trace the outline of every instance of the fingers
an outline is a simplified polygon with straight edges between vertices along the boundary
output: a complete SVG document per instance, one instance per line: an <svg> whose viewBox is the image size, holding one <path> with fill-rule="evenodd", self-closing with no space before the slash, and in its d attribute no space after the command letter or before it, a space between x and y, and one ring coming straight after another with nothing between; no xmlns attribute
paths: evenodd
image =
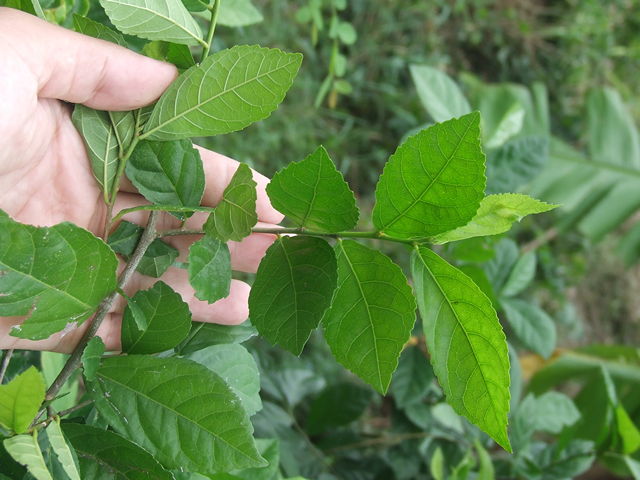
<svg viewBox="0 0 640 480"><path fill-rule="evenodd" d="M28 14L7 8L0 8L0 49L7 45L14 51L20 52L20 58L29 68L36 78L39 97L59 99L103 110L129 110L149 104L158 98L178 74L173 65L151 59L114 44L82 35L48 23Z"/></svg>

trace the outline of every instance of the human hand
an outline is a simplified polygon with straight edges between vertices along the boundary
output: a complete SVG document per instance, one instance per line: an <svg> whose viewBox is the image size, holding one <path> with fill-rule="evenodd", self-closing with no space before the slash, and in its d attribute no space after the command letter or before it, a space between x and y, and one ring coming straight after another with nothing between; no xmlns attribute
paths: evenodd
<svg viewBox="0 0 640 480"><path fill-rule="evenodd" d="M99 187L92 174L83 141L71 121L71 107L64 102L81 103L100 110L132 110L154 102L177 76L176 67L137 54L119 46L63 29L16 10L0 7L0 90L3 94L0 121L0 208L22 223L44 226L70 221L97 234L102 233L107 211ZM189 305L195 321L236 324L247 319L249 285L233 279L229 297L210 305L195 298L184 269L170 268L162 279L178 292ZM17 348L70 352L78 342L88 323L64 335L58 333L43 341L29 341L9 336L10 328L23 320L18 317L0 317L0 349ZM199 147L205 169L206 185L202 205L215 206L238 165L234 160ZM234 270L255 272L264 252L274 239L273 235L253 234L239 243L229 242ZM98 331L110 351L120 349L120 324L125 303L120 297ZM265 192L266 178L254 172L254 179L258 185L257 214L263 226L279 223L283 217L271 207ZM131 184L123 181L113 211L148 203ZM127 295L151 285L157 280L137 274L127 288ZM166 239L185 256L187 248L197 238L181 236ZM178 228L179 222L173 217L164 214L158 227L164 229ZM186 228L200 229L206 218L203 214L196 214L187 221ZM138 212L125 218L144 226L147 214Z"/></svg>

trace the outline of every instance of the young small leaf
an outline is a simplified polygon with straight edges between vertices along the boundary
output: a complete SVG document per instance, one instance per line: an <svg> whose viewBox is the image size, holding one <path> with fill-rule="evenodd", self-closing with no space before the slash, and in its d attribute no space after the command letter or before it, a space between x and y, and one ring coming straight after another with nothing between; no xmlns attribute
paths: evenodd
<svg viewBox="0 0 640 480"><path fill-rule="evenodd" d="M532 351L537 353L545 358L549 358L555 349L556 343L556 329L553 320L542 310L536 306L525 301L517 299L503 298L501 303L510 326L524 346Z"/></svg>
<svg viewBox="0 0 640 480"><path fill-rule="evenodd" d="M41 374L35 367L32 366L5 385L0 385L0 424L6 428L17 433L22 433L26 431L31 423L34 419L45 397L45 386L43 378Z"/></svg>
<svg viewBox="0 0 640 480"><path fill-rule="evenodd" d="M476 112L432 126L407 139L390 158L376 188L376 202L373 212L373 223L380 232L393 237L416 239L431 237L466 224L472 219L479 207L485 185L484 169L485 158L480 145L479 113Z"/></svg>
<svg viewBox="0 0 640 480"><path fill-rule="evenodd" d="M155 278L160 278L179 256L179 250L159 239L155 239L151 244L145 253L136 270L144 275L145 275Z"/></svg>
<svg viewBox="0 0 640 480"><path fill-rule="evenodd" d="M424 65L410 65L410 72L419 97L424 107L432 118L437 122L443 122L452 118L462 116L472 112L467 100L456 83L446 74L435 68Z"/></svg>
<svg viewBox="0 0 640 480"><path fill-rule="evenodd" d="M616 428L620 437L622 450L624 454L629 455L635 453L640 447L640 431L628 414L623 405L620 404L615 407Z"/></svg>
<svg viewBox="0 0 640 480"><path fill-rule="evenodd" d="M472 280L424 246L415 250L412 256L412 273L420 311L433 367L440 384L445 392L448 403L460 414L466 417L489 435L507 451L511 449L506 430L509 405L509 362L506 339L490 300L481 291Z"/></svg>
<svg viewBox="0 0 640 480"><path fill-rule="evenodd" d="M59 462L70 480L82 480L75 462L73 454L63 435L60 425L60 420L58 416L47 426L46 431L48 440L57 457Z"/></svg>
<svg viewBox="0 0 640 480"><path fill-rule="evenodd" d="M335 358L343 365L383 394L387 391L392 375L398 364L398 358L409 337L415 321L415 300L402 270L383 254L353 241L345 240L336 245L338 272L338 285L329 308L322 319L326 339Z"/></svg>
<svg viewBox="0 0 640 480"><path fill-rule="evenodd" d="M37 430L31 435L25 434L12 437L4 440L3 444L5 448L14 460L22 465L26 466L30 474L37 480L54 480L47 468L37 438Z"/></svg>
<svg viewBox="0 0 640 480"><path fill-rule="evenodd" d="M150 480L173 480L173 475L162 467L150 454L135 444L114 432L87 425L72 423L64 423L62 427L63 432L77 453L81 471L82 478L97 480L112 480L114 477L112 472L118 472L118 479L127 480L137 480L142 478Z"/></svg>
<svg viewBox="0 0 640 480"><path fill-rule="evenodd" d="M222 378L239 399L248 415L251 416L263 408L259 393L260 387L260 375L254 358L244 347L238 344L228 344L226 345L214 345L198 351L187 356L188 359L196 362L208 368Z"/></svg>
<svg viewBox="0 0 640 480"><path fill-rule="evenodd" d="M258 220L256 209L257 196L256 189L256 183L253 179L251 169L245 164L240 164L224 191L222 200L211 214L204 226L206 234L225 242L230 240L239 241L248 236Z"/></svg>
<svg viewBox="0 0 640 480"><path fill-rule="evenodd" d="M191 324L191 313L187 304L182 300L181 296L160 280L150 289L137 292L129 301L123 316L121 331L122 351L131 354L149 354L162 352L173 348L187 337Z"/></svg>
<svg viewBox="0 0 640 480"><path fill-rule="evenodd" d="M86 380L91 381L95 380L95 374L99 366L101 358L105 350L105 346L102 340L99 336L94 336L89 342L85 348L82 357L82 361L84 376Z"/></svg>
<svg viewBox="0 0 640 480"><path fill-rule="evenodd" d="M188 140L168 142L154 142L144 141L137 145L126 166L126 175L145 198L154 204L161 205L189 207L199 207L204 191L204 185L205 181L202 161L199 153ZM184 219L190 215L183 213L174 213L179 219Z"/></svg>
<svg viewBox="0 0 640 480"><path fill-rule="evenodd" d="M89 18L74 13L73 20L74 30L85 35L89 36L114 43L126 48L128 47L126 40L121 34L104 25Z"/></svg>
<svg viewBox="0 0 640 480"><path fill-rule="evenodd" d="M332 233L353 228L357 223L359 215L354 195L345 181L342 175L335 167L326 150L321 146L303 160L289 165L275 175L267 187L267 192L273 206L295 222L298 226Z"/></svg>
<svg viewBox="0 0 640 480"><path fill-rule="evenodd" d="M519 221L527 215L546 212L558 207L557 205L548 204L523 194L506 193L491 195L483 198L475 215L468 224L433 237L429 240L435 244L441 244L473 237L495 235L508 231L514 223Z"/></svg>
<svg viewBox="0 0 640 480"><path fill-rule="evenodd" d="M164 0L100 0L100 3L111 21L121 32L150 40L160 40L189 45L204 44L200 27L180 1Z"/></svg>
<svg viewBox="0 0 640 480"><path fill-rule="evenodd" d="M112 194L114 180L118 169L119 159L119 146L116 134L107 112L94 110L81 104L77 104L72 115L73 124L82 136L86 147L93 173L104 193L106 203Z"/></svg>
<svg viewBox="0 0 640 480"><path fill-rule="evenodd" d="M229 295L231 281L231 264L229 248L226 244L212 237L205 236L200 240L194 243L189 249L189 262L188 271L190 284L194 287L196 298L213 303Z"/></svg>
<svg viewBox="0 0 640 480"><path fill-rule="evenodd" d="M196 63L190 50L186 45L178 44L162 41L154 41L147 44L143 47L143 54L152 58L174 64L180 71L183 71L197 64Z"/></svg>
<svg viewBox="0 0 640 480"><path fill-rule="evenodd" d="M301 54L289 54L279 50L245 45L217 52L185 72L168 88L158 101L144 130L144 136L152 140L171 140L196 136L209 136L240 130L254 122L266 118L284 98L286 92L290 87L301 63Z"/></svg>
<svg viewBox="0 0 640 480"><path fill-rule="evenodd" d="M150 453L168 468L182 468L208 474L236 469L265 466L266 462L260 456L252 439L253 428L237 397L220 377L205 367L189 360L174 358L159 358L148 356L130 355L106 359L100 368L90 393L96 400L96 405L115 430L130 439Z"/></svg>
<svg viewBox="0 0 640 480"><path fill-rule="evenodd" d="M257 275L249 296L250 317L253 324L263 336L273 344L277 344L296 355L300 354L311 333L317 326L330 303L337 281L337 266L334 252L327 242L319 238L311 237L282 237L270 246L258 269Z"/></svg>
<svg viewBox="0 0 640 480"><path fill-rule="evenodd" d="M36 340L45 338L69 325L80 324L96 309L103 298L115 289L117 260L110 248L102 241L89 232L69 223L40 228L21 224L8 217L0 216L0 245L4 246L0 254L0 316L28 316L24 323L12 329L11 335Z"/></svg>

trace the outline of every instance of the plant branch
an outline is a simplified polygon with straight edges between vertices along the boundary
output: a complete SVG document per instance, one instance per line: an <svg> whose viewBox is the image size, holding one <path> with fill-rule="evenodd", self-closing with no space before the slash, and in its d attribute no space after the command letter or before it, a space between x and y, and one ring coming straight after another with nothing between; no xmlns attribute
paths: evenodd
<svg viewBox="0 0 640 480"><path fill-rule="evenodd" d="M190 213L195 212L212 212L216 209L212 207L194 207L170 206L148 205L140 205L142 206L133 207L121 210L113 217L112 223L116 222L126 215L130 213L141 211L153 211L176 212L186 212Z"/></svg>
<svg viewBox="0 0 640 480"><path fill-rule="evenodd" d="M152 212L149 218L147 225L131 258L119 278L116 290L102 301L89 327L65 364L62 370L47 391L45 399L49 401L55 398L61 388L80 364L82 355L86 346L91 338L95 336L98 329L110 310L118 294L118 290L123 290L130 280L148 247L157 238L156 229L159 212Z"/></svg>
<svg viewBox="0 0 640 480"><path fill-rule="evenodd" d="M107 211L103 238L106 242L112 226L115 220L112 216L113 207L119 190L120 183L126 167L127 162L138 143L140 139L137 130L126 152L119 154L119 161L118 168L112 187L112 191L108 202L107 203Z"/></svg>
<svg viewBox="0 0 640 480"><path fill-rule="evenodd" d="M209 24L209 28L207 34L206 41L205 39L206 44L203 49L202 55L201 62L209 55L212 44L217 22L220 4L222 0L214 0L213 5L210 6L209 9L211 13L211 19Z"/></svg>
<svg viewBox="0 0 640 480"><path fill-rule="evenodd" d="M11 359L14 352L14 349L9 349L4 352L4 353L1 366L0 367L0 383L1 385L3 381Z"/></svg>

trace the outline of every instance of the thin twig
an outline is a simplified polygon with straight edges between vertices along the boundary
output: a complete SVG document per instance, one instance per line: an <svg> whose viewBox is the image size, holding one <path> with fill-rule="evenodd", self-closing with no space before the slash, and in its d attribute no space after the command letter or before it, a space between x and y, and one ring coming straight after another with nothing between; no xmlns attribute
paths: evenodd
<svg viewBox="0 0 640 480"><path fill-rule="evenodd" d="M0 383L1 385L3 381L11 359L14 352L14 349L9 349L5 351L0 369Z"/></svg>

